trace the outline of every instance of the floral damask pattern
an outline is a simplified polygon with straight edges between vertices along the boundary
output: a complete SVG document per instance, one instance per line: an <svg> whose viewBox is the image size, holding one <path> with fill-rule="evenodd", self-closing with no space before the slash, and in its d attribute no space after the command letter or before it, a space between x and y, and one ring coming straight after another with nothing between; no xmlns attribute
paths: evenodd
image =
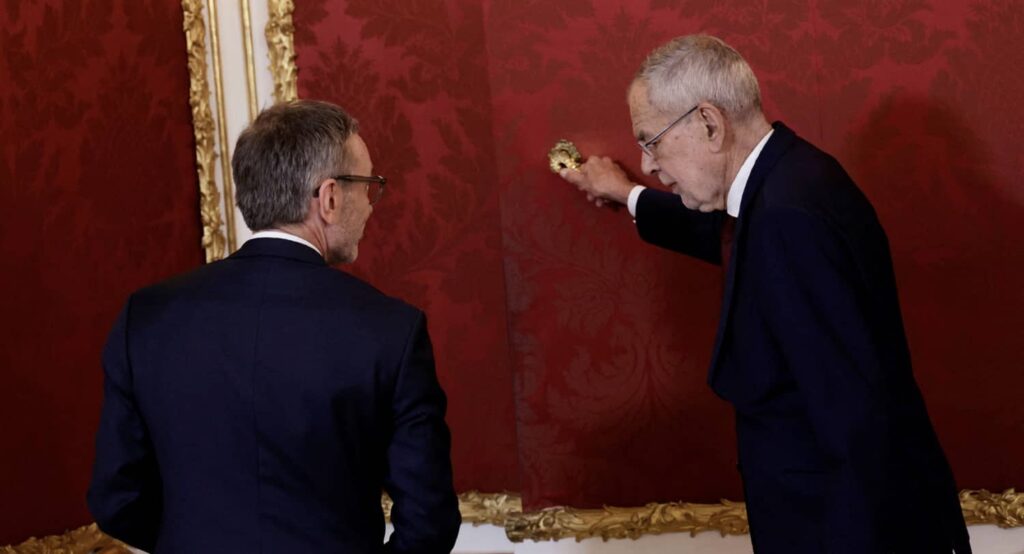
<svg viewBox="0 0 1024 554"><path fill-rule="evenodd" d="M1014 0L795 0L764 2L700 0L571 0L553 3L532 0L366 1L303 0L296 10L301 94L337 100L360 116L380 170L401 176L400 194L389 196L374 217L363 256L354 270L387 290L428 308L441 353L443 378L450 394L459 488L520 488L526 510L553 505L640 505L653 500L714 501L740 497L729 408L711 395L703 381L718 316L719 270L641 244L627 215L589 206L546 168L545 152L559 137L574 140L584 154L611 155L638 180L639 154L631 138L624 91L646 52L674 36L700 31L719 35L746 56L760 79L766 112L838 157L872 199L890 235L917 374L962 487L997 489L1020 484L1021 447L1014 440L1024 415L1011 395L1023 385L1015 368L1021 356L1024 266L1019 238L1024 195L1016 184L1024 167L1018 100L1024 93L1024 77L1010 69L1022 65L1022 12ZM979 459L977 451L1002 453Z"/></svg>
<svg viewBox="0 0 1024 554"><path fill-rule="evenodd" d="M29 536L55 533L90 521L84 501L101 395L100 349L123 301L133 289L201 264L200 227L181 5L150 0L104 2L85 0L78 2L3 2L0 6L0 202L5 228L0 244L5 264L0 283L7 292L0 320L2 384L5 396L0 405L0 420L8 423L0 434L5 456L0 457L0 544L19 542Z"/></svg>
<svg viewBox="0 0 1024 554"><path fill-rule="evenodd" d="M1024 77L1009 68L1024 61L1021 47L1024 19L1019 3L1003 1L929 4L931 32L948 37L939 47L925 49L899 75L885 74L877 79L874 97L867 99L858 125L848 125L838 151L852 162L848 164L876 206L890 236L916 372L961 487L996 489L1020 484L1021 447L1017 438L1024 419L1014 392L1024 385L1017 368L1024 334L1020 319L1024 296L1018 284L1024 280L1024 254L1018 239L1024 215L1024 195L1019 185L1024 163L1019 145L1024 136L1017 101L1024 93ZM995 456L978 456L978 451L1000 453Z"/></svg>
<svg viewBox="0 0 1024 554"><path fill-rule="evenodd" d="M730 419L727 408L714 398L703 383L720 291L718 273L710 266L672 256L640 244L628 215L590 208L545 167L544 152L560 137L573 139L585 154L599 153L616 157L635 173L640 154L631 136L624 90L647 51L671 37L664 10L642 10L611 2L594 3L564 25L538 8L530 19L491 10L488 31L496 124L502 155L499 161L511 329L513 333L521 459L526 510L565 503L576 506L635 505L658 499L716 500L720 496L740 497ZM503 60L521 56L558 59L558 74L528 90L514 85L502 75ZM690 291L705 291L690 299Z"/></svg>
<svg viewBox="0 0 1024 554"><path fill-rule="evenodd" d="M340 2L308 0L296 4L296 20L314 31L297 33L300 96L327 99L342 105L357 117L375 163L374 171L389 177L388 191L369 222L359 258L352 271L389 293L403 298L427 311L441 380L450 399L448 420L453 432L453 455L458 489L518 490L514 413L503 274L488 83L483 73L485 65L481 6L474 2L412 1L401 0Z"/></svg>

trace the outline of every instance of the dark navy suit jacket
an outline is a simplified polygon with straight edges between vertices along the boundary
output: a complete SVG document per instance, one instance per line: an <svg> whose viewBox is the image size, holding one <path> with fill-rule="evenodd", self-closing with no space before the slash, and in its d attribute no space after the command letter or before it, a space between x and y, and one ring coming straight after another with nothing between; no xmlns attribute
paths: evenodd
<svg viewBox="0 0 1024 554"><path fill-rule="evenodd" d="M287 240L265 238L248 241L234 256L132 294L112 331L104 353L105 392L88 504L102 531L150 552L403 552L430 553L451 551L461 522L450 467L450 437L444 418L447 400L437 380L424 315L418 309L384 295L362 281L328 266L313 249ZM391 518L396 528L386 548L383 544L382 488L395 500Z"/></svg>
<svg viewBox="0 0 1024 554"><path fill-rule="evenodd" d="M837 161L779 124L756 161L743 195L728 267L719 326L709 377L712 390L735 406L739 456L754 547L758 553L931 553L970 552L968 538L950 468L934 432L912 372L887 238L871 205ZM677 195L646 189L639 197L635 218L643 240L720 265L723 212L701 213L685 209Z"/></svg>

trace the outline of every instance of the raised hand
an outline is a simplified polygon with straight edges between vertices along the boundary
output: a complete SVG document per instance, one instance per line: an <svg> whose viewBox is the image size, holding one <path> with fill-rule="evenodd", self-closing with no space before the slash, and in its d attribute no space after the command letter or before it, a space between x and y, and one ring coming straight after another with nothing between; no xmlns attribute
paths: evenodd
<svg viewBox="0 0 1024 554"><path fill-rule="evenodd" d="M630 192L635 185L629 179L624 172L611 158L602 156L592 156L577 169L563 169L558 173L562 178L576 186L579 190L586 193L588 201L600 207L609 203L626 204Z"/></svg>

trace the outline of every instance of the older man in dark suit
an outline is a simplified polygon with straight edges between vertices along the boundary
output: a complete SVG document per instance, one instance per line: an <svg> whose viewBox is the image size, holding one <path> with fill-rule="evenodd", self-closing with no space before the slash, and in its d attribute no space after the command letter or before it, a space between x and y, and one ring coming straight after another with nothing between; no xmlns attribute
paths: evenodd
<svg viewBox="0 0 1024 554"><path fill-rule="evenodd" d="M762 113L757 80L741 55L721 41L709 36L679 37L651 53L629 89L629 104L644 173L655 176L675 194L635 186L611 160L599 156L561 174L599 205L614 201L628 206L643 240L723 266L726 284L708 381L715 392L735 406L739 456L754 549L759 553L968 553L970 548L952 474L935 434L911 370L887 238L869 202L835 159L802 139L780 122L770 126Z"/></svg>
<svg viewBox="0 0 1024 554"><path fill-rule="evenodd" d="M301 100L265 110L240 137L232 160L239 206L249 227L259 231L232 257L132 294L115 325L104 353L105 392L88 503L101 529L133 546L156 552L384 552L435 553L451 551L461 522L453 487L445 396L437 380L424 313L327 264L354 261L366 222L386 180L372 174L371 158L353 119L335 105ZM393 497L393 536L383 545L382 488Z"/></svg>

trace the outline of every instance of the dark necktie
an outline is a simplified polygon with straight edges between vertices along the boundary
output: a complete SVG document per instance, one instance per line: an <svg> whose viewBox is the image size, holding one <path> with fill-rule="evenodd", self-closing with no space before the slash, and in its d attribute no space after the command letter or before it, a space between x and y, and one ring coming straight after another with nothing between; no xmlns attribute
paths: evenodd
<svg viewBox="0 0 1024 554"><path fill-rule="evenodd" d="M723 282L728 272L737 218L726 215L723 221L721 231L721 255L723 275Z"/></svg>

